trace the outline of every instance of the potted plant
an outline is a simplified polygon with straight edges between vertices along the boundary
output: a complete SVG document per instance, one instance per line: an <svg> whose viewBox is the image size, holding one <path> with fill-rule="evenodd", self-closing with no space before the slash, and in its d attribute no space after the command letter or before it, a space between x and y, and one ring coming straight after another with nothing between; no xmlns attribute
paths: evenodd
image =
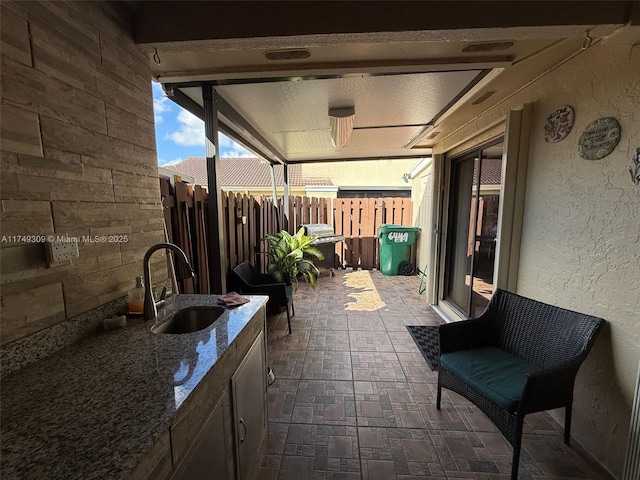
<svg viewBox="0 0 640 480"><path fill-rule="evenodd" d="M301 228L294 236L284 230L272 235L265 236L262 240L266 240L269 247L269 251L265 252L268 257L267 273L271 274L276 281L290 284L291 281L295 281L300 274L315 288L317 275L320 273L313 262L312 256L322 261L324 258L323 252L311 245L313 238L304 235L304 228Z"/></svg>

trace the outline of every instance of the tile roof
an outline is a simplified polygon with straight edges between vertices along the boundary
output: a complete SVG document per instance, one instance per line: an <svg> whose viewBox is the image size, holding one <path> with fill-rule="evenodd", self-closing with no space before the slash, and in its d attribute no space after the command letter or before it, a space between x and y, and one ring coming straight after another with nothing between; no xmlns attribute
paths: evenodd
<svg viewBox="0 0 640 480"><path fill-rule="evenodd" d="M221 187L271 187L271 178L269 164L256 157L247 157L235 158L221 157L220 163ZM164 168L193 177L195 184L207 186L207 179L206 158L198 157L190 157L174 165L166 165ZM331 179L318 177L303 177L300 164L289 165L289 185L294 186L321 185L332 185ZM277 165L275 169L276 185L283 185L283 166Z"/></svg>
<svg viewBox="0 0 640 480"><path fill-rule="evenodd" d="M481 178L481 185L500 185L501 181L502 158L484 158L482 163ZM477 174L478 161L476 158L474 166L474 183L476 182Z"/></svg>

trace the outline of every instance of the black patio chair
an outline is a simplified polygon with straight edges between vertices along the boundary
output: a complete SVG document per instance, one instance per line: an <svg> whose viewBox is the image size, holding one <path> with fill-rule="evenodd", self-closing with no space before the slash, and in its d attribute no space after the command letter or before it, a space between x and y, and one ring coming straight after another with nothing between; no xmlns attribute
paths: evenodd
<svg viewBox="0 0 640 480"><path fill-rule="evenodd" d="M253 294L262 294L270 296L267 306L268 312L277 313L281 307L286 307L289 334L291 334L291 328L290 317L295 315L295 311L293 301L293 287L284 283L278 283L270 274L262 274L249 262L245 261L234 268L232 272L238 283L238 287L242 293ZM289 309L289 304L291 308L291 316Z"/></svg>
<svg viewBox="0 0 640 480"><path fill-rule="evenodd" d="M565 407L564 442L569 445L574 384L577 373L605 322L600 318L564 309L497 289L486 309L478 318L439 326L440 348L436 409L441 410L441 389L445 387L464 396L482 410L496 426L513 447L511 480L517 479L524 418L526 414Z"/></svg>

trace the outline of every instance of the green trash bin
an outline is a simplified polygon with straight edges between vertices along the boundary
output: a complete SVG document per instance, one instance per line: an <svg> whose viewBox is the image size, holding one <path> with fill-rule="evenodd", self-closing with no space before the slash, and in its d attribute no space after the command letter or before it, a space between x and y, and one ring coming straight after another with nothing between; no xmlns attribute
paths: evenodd
<svg viewBox="0 0 640 480"><path fill-rule="evenodd" d="M410 265L411 257L411 246L415 243L417 234L421 229L417 227L412 227L389 224L383 224L378 229L378 236L380 244L380 266L381 272L385 275L394 276L408 271L407 265Z"/></svg>

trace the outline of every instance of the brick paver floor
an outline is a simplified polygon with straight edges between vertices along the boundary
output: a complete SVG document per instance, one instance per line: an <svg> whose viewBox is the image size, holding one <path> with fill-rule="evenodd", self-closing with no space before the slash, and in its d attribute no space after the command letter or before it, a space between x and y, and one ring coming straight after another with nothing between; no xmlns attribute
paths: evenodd
<svg viewBox="0 0 640 480"><path fill-rule="evenodd" d="M431 371L406 329L405 325L436 325L444 322L419 293L420 276L384 276L378 271L345 271L320 278L315 289L302 282L294 296L296 316L292 318L292 334L288 336L285 313L268 317L268 361L277 378L269 388L269 435L258 473L258 479L308 480L479 479L509 479L512 449L490 421L472 404L457 394L443 389L442 411L435 409L437 372ZM574 441L567 447L562 441L562 428L546 413L526 416L519 479L611 479Z"/></svg>

